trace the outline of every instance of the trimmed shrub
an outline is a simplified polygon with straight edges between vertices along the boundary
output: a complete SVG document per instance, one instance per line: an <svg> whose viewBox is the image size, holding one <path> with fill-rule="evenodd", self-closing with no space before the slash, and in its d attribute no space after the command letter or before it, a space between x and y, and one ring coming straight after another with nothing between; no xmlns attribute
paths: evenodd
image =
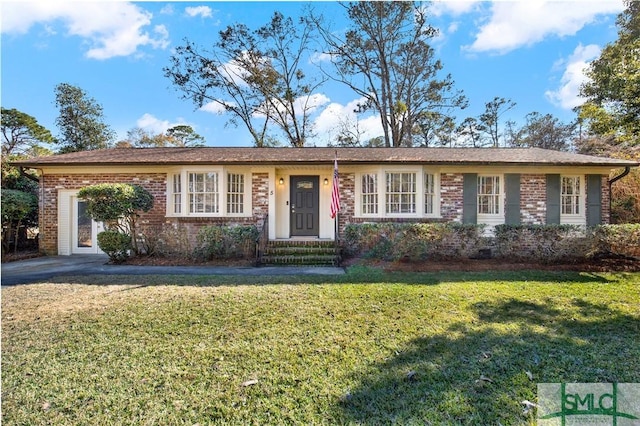
<svg viewBox="0 0 640 426"><path fill-rule="evenodd" d="M495 244L498 257L522 260L534 260L549 263L563 261L582 259L586 258L593 249L594 245L593 236L582 227L577 225L535 225L531 224L517 225L503 225L495 226Z"/></svg>
<svg viewBox="0 0 640 426"><path fill-rule="evenodd" d="M343 244L344 253L348 256L360 256L384 260L400 260L417 261L431 259L449 259L466 258L476 255L486 242L482 235L484 225L476 225L452 223L417 223L413 224L403 223L376 223L372 224L348 224L345 229Z"/></svg>
<svg viewBox="0 0 640 426"><path fill-rule="evenodd" d="M184 225L180 224L167 224L158 225L145 225L139 226L138 237L139 245L144 253L149 256L187 258L192 255L192 251L191 244L189 240L188 231Z"/></svg>
<svg viewBox="0 0 640 426"><path fill-rule="evenodd" d="M87 213L93 220L104 222L108 230L117 230L123 233L130 233L132 239L131 248L135 253L139 253L136 223L140 212L147 212L153 208L154 200L153 195L141 186L123 183L104 183L81 188L77 196L87 202Z"/></svg>
<svg viewBox="0 0 640 426"><path fill-rule="evenodd" d="M128 234L113 230L109 230L98 233L97 238L98 245L102 251L108 255L112 262L117 263L123 263L129 256L129 250L131 250L131 236Z"/></svg>
<svg viewBox="0 0 640 426"><path fill-rule="evenodd" d="M612 254L625 256L640 257L640 224L636 223L634 224L606 225L597 226L593 230L597 243L596 251L601 254Z"/></svg>
<svg viewBox="0 0 640 426"><path fill-rule="evenodd" d="M201 228L197 236L198 247L194 250L194 257L199 260L203 261L207 261L215 259L251 259L255 254L255 242L258 235L258 228L254 225L223 226L215 225Z"/></svg>
<svg viewBox="0 0 640 426"><path fill-rule="evenodd" d="M577 225L496 225L493 238L482 237L484 226L453 223L420 223L416 224L388 223L348 224L345 228L343 240L343 252L348 256L355 256L392 261L402 260L413 261L420 261L432 259L462 259L476 256L481 248L494 247L497 257L513 260L549 263L583 261L595 255L611 254L625 256L640 257L640 224L603 225L588 229Z"/></svg>

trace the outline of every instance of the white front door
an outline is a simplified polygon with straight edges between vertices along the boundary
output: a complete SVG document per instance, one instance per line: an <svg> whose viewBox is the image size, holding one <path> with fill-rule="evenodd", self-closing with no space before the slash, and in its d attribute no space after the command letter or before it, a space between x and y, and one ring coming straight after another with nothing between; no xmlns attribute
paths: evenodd
<svg viewBox="0 0 640 426"><path fill-rule="evenodd" d="M102 231L102 225L91 219L86 212L87 202L79 199L74 195L71 198L72 203L71 208L71 250L72 254L92 254L101 253L97 243L97 234Z"/></svg>

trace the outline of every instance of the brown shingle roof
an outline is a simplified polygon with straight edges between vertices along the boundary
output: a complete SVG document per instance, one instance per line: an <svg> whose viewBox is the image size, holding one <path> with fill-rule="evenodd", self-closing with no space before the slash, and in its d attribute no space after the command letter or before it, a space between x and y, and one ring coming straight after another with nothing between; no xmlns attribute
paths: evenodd
<svg viewBox="0 0 640 426"><path fill-rule="evenodd" d="M250 148L216 147L182 148L127 148L87 151L37 158L14 163L26 167L90 165L172 165L195 164L303 164L332 163L336 154L339 162L345 164L390 163L415 163L439 165L464 164L469 165L559 165L602 166L618 167L625 166L635 167L639 164L634 161L606 158L535 148L326 148Z"/></svg>

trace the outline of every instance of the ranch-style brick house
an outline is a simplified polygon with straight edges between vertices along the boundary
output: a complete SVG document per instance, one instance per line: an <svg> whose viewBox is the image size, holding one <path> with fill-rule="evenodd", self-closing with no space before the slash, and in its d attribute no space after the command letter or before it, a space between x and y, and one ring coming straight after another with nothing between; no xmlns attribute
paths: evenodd
<svg viewBox="0 0 640 426"><path fill-rule="evenodd" d="M586 226L609 223L611 174L612 169L637 167L637 162L533 148L224 148L214 147L172 148L123 148L80 152L32 159L16 163L22 168L36 169L40 180L40 249L46 254L71 255L77 253L97 253L96 235L101 227L86 216L84 202L76 196L81 187L105 182L138 184L154 194L154 208L139 219L141 223L160 226L181 225L193 239L201 226L214 224L253 224L268 230L268 240L291 239L314 239L334 241L347 223L384 222L397 221L483 223L491 227L500 224L574 224ZM337 157L339 177L340 211L335 220L330 213L334 161Z"/></svg>

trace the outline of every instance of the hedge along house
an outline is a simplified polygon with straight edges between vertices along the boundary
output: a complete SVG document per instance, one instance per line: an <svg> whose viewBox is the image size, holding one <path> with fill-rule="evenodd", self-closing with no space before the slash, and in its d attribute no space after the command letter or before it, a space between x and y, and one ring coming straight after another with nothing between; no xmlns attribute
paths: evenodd
<svg viewBox="0 0 640 426"><path fill-rule="evenodd" d="M106 182L139 184L153 193L155 204L151 211L142 215L140 223L150 226L181 226L193 241L199 228L206 225L253 224L266 231L269 240L336 240L347 223L384 222L439 222L484 223L491 227L500 224L574 224L588 226L610 222L610 174L613 169L637 167L637 162L531 148L202 148L128 148L88 151L37 158L16 163L23 168L37 169L40 179L40 249L46 254L98 253L96 237L102 226L86 216L84 202L76 196L81 187ZM335 220L330 213L334 161L337 157L339 176L340 212Z"/></svg>

